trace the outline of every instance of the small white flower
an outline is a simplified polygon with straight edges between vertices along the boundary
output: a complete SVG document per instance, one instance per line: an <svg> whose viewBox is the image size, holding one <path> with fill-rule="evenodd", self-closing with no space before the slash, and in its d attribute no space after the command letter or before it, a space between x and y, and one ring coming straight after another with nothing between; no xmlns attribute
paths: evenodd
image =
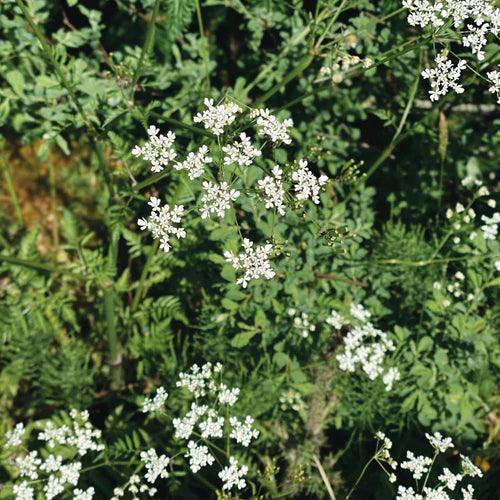
<svg viewBox="0 0 500 500"><path fill-rule="evenodd" d="M469 458L463 455L461 455L460 454L462 471L465 476L476 477L482 477L483 475L481 469L474 465Z"/></svg>
<svg viewBox="0 0 500 500"><path fill-rule="evenodd" d="M202 445L198 445L193 441L188 441L188 451L185 455L186 458L189 458L189 462L191 470L194 473L198 472L202 467L213 464L215 460L214 456L210 454L207 446Z"/></svg>
<svg viewBox="0 0 500 500"><path fill-rule="evenodd" d="M206 219L213 213L222 218L225 216L225 211L230 209L232 202L239 198L240 192L234 189L229 188L228 183L225 181L219 184L213 183L209 181L204 181L202 185L204 192L201 198L200 202L202 206L200 210L202 219Z"/></svg>
<svg viewBox="0 0 500 500"><path fill-rule="evenodd" d="M232 430L229 436L233 439L238 443L242 444L244 447L248 447L252 439L256 439L259 435L259 431L251 427L254 421L254 420L251 416L247 416L244 422L239 421L236 417L230 417L229 421L232 427Z"/></svg>
<svg viewBox="0 0 500 500"><path fill-rule="evenodd" d="M34 488L30 487L27 481L23 481L19 483L13 485L13 492L15 496L15 500L34 500Z"/></svg>
<svg viewBox="0 0 500 500"><path fill-rule="evenodd" d="M473 485L468 484L466 489L462 488L462 490L463 500L474 500L474 488L471 486Z"/></svg>
<svg viewBox="0 0 500 500"><path fill-rule="evenodd" d="M285 192L282 179L283 170L277 165L272 168L272 176L266 176L257 182L259 190L263 191L265 206L268 209L275 208L280 216L285 215L285 207L284 202Z"/></svg>
<svg viewBox="0 0 500 500"><path fill-rule="evenodd" d="M500 104L500 71L494 70L492 71L487 73L487 78L491 81L491 85L488 90L489 90L489 92L493 94L497 94L497 103Z"/></svg>
<svg viewBox="0 0 500 500"><path fill-rule="evenodd" d="M211 438L209 437L219 438L223 436L224 417L220 417L214 410L209 410L207 414L207 419L199 423L199 427L201 431L202 438Z"/></svg>
<svg viewBox="0 0 500 500"><path fill-rule="evenodd" d="M237 283L242 285L243 289L247 287L249 281L262 277L269 280L275 276L275 273L271 267L269 260L269 256L273 248L271 244L267 244L255 247L253 242L246 238L243 241L243 252L236 256L230 251L223 252L227 262L231 263L236 270L244 270L243 276L237 279Z"/></svg>
<svg viewBox="0 0 500 500"><path fill-rule="evenodd" d="M425 436L433 448L441 453L443 453L448 449L453 447L452 439L448 437L446 438L443 437L440 432L434 432L433 436L427 433L426 432Z"/></svg>
<svg viewBox="0 0 500 500"><path fill-rule="evenodd" d="M146 480L151 484L155 483L155 482L158 477L163 478L167 478L169 475L167 468L171 460L165 455L158 456L155 450L152 448L147 451L140 454L141 460L145 465L147 471L145 475Z"/></svg>
<svg viewBox="0 0 500 500"><path fill-rule="evenodd" d="M401 468L409 470L413 475L414 479L417 480L421 479L423 475L428 471L432 461L431 457L419 456L415 456L412 451L407 451L407 460L401 463Z"/></svg>
<svg viewBox="0 0 500 500"><path fill-rule="evenodd" d="M281 122L273 115L271 113L269 109L261 109L257 110L253 110L252 117L258 117L256 122L259 135L267 137L274 143L283 143L288 145L291 144L291 138L288 131L293 127L293 120L289 118Z"/></svg>
<svg viewBox="0 0 500 500"><path fill-rule="evenodd" d="M234 388L228 389L225 384L220 384L219 389L218 400L220 404L224 405L233 406L237 401L240 392L240 388Z"/></svg>
<svg viewBox="0 0 500 500"><path fill-rule="evenodd" d="M257 149L253 146L249 137L244 132L240 134L240 142L235 141L234 144L223 146L222 149L225 154L224 159L224 165L230 165L235 163L241 166L251 166L254 158L261 156L261 151Z"/></svg>
<svg viewBox="0 0 500 500"><path fill-rule="evenodd" d="M452 491L455 489L457 482L461 481L463 477L461 474L453 474L447 467L443 468L443 472L438 478L439 481L445 485L448 489Z"/></svg>
<svg viewBox="0 0 500 500"><path fill-rule="evenodd" d="M7 449L22 444L22 440L25 430L24 423L19 423L11 430L7 431L5 435L6 441L3 448Z"/></svg>
<svg viewBox="0 0 500 500"><path fill-rule="evenodd" d="M242 111L242 110L236 103L230 102L225 103L215 106L213 99L204 98L204 103L207 109L201 113L196 114L192 120L196 123L203 123L205 128L210 130L213 134L217 136L222 134L227 126L234 122L236 115Z"/></svg>
<svg viewBox="0 0 500 500"><path fill-rule="evenodd" d="M73 500L92 500L92 499L94 495L95 491L93 487L90 487L86 490L78 489L78 488L73 490Z"/></svg>
<svg viewBox="0 0 500 500"><path fill-rule="evenodd" d="M164 252L168 252L171 248L170 241L171 236L176 236L178 239L186 237L186 233L184 227L178 227L175 225L180 223L184 210L183 205L174 205L171 209L168 203L160 207L160 199L151 196L149 204L152 208L150 216L146 219L143 218L138 220L138 224L141 230L147 230L151 232L153 239L160 239L160 247Z"/></svg>
<svg viewBox="0 0 500 500"><path fill-rule="evenodd" d="M313 203L318 204L320 203L319 196L321 189L328 181L328 176L322 175L317 179L307 166L308 162L302 158L299 162L299 166L292 174L292 179L294 183L294 189L298 200L304 201L310 198Z"/></svg>
<svg viewBox="0 0 500 500"><path fill-rule="evenodd" d="M190 152L184 161L174 165L175 170L186 170L188 175L189 179L193 180L199 177L203 174L204 166L212 162L214 160L207 154L209 153L207 145L202 145L197 152Z"/></svg>
<svg viewBox="0 0 500 500"><path fill-rule="evenodd" d="M149 137L149 141L145 143L143 147L135 146L132 151L133 156L140 157L151 164L151 171L156 172L160 172L171 162L175 159L176 153L173 147L176 138L174 132L168 132L166 136L159 134L159 129L154 126L150 126L147 131Z"/></svg>
<svg viewBox="0 0 500 500"><path fill-rule="evenodd" d="M325 320L327 324L331 325L331 326L337 330L340 330L343 326L348 324L348 322L337 312L333 310L332 310L329 317Z"/></svg>
<svg viewBox="0 0 500 500"><path fill-rule="evenodd" d="M248 472L248 467L244 466L238 467L238 462L235 458L231 456L229 460L230 460L230 465L221 470L218 474L219 477L223 482L222 490L229 490L235 487L238 489L242 489L246 487L246 482L243 478Z"/></svg>
<svg viewBox="0 0 500 500"><path fill-rule="evenodd" d="M15 458L15 464L19 469L20 476L25 477L34 480L38 478L38 469L43 461L39 457L37 451L32 451L25 456L19 456Z"/></svg>
<svg viewBox="0 0 500 500"><path fill-rule="evenodd" d="M435 60L436 66L433 68L427 68L422 73L422 77L430 81L431 90L429 91L430 101L437 101L442 96L446 95L450 90L454 90L458 95L464 92L463 86L458 83L462 72L466 68L466 63L464 60L460 60L456 66L442 53L436 56Z"/></svg>
<svg viewBox="0 0 500 500"><path fill-rule="evenodd" d="M164 405L168 397L168 393L166 391L164 387L159 387L156 391L155 397L151 398L146 398L142 406L142 412L146 413L159 411Z"/></svg>

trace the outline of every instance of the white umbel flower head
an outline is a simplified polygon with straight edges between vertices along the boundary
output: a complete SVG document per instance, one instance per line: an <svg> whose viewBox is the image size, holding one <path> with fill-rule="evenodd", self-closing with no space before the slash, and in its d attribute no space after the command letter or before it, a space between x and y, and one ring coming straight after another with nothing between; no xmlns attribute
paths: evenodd
<svg viewBox="0 0 500 500"><path fill-rule="evenodd" d="M246 238L243 241L243 252L238 255L234 255L231 251L225 251L224 254L227 262L231 263L236 270L244 270L243 276L237 279L237 283L242 285L243 289L248 286L249 281L263 277L268 280L273 278L276 274L271 267L269 260L269 256L273 248L271 244L267 244L260 246L254 246L253 242Z"/></svg>
<svg viewBox="0 0 500 500"><path fill-rule="evenodd" d="M145 477L148 482L152 484L156 481L158 477L167 478L169 475L167 468L171 460L165 455L158 456L156 451L152 448L147 451L144 451L140 453L141 460L145 465L147 471Z"/></svg>
<svg viewBox="0 0 500 500"><path fill-rule="evenodd" d="M241 490L246 487L246 482L243 478L248 472L248 467L244 465L239 468L237 459L231 456L229 460L230 460L230 464L220 471L218 475L223 482L222 490L230 490L234 487Z"/></svg>
<svg viewBox="0 0 500 500"><path fill-rule="evenodd" d="M34 500L34 488L30 487L27 481L23 481L19 483L13 485L13 492L16 500Z"/></svg>
<svg viewBox="0 0 500 500"><path fill-rule="evenodd" d="M137 145L133 148L132 153L135 157L140 157L151 164L151 171L156 173L160 172L171 162L176 158L176 153L173 147L176 138L174 133L169 131L166 136L162 134L159 134L159 130L156 126L152 125L146 130L150 140L141 147Z"/></svg>
<svg viewBox="0 0 500 500"><path fill-rule="evenodd" d="M174 205L171 209L168 204L161 206L161 199L151 196L148 204L152 207L150 216L146 219L142 218L138 220L138 224L141 230L149 230L154 239L160 239L160 247L164 252L168 252L171 248L170 241L171 236L176 236L178 239L186 237L186 233L184 227L178 227L175 225L180 223L184 210L183 205Z"/></svg>
<svg viewBox="0 0 500 500"><path fill-rule="evenodd" d="M259 435L259 431L251 426L254 422L254 419L250 416L246 416L244 423L240 421L235 417L230 417L229 421L232 427L232 430L230 434L230 438L234 439L238 443L242 444L244 447L248 447L252 439L256 439Z"/></svg>
<svg viewBox="0 0 500 500"><path fill-rule="evenodd" d="M19 423L11 430L7 431L5 435L6 441L3 447L6 449L14 447L22 444L22 440L25 430L24 423Z"/></svg>
<svg viewBox="0 0 500 500"><path fill-rule="evenodd" d="M204 181L202 185L204 192L201 198L201 208L200 210L202 219L206 219L212 214L216 214L216 217L223 218L225 214L225 211L231 209L231 203L237 199L240 195L239 191L230 188L227 182L224 181L219 184L213 183L209 181Z"/></svg>
<svg viewBox="0 0 500 500"><path fill-rule="evenodd" d="M262 191L266 208L269 209L275 208L279 215L285 215L285 207L284 202L285 192L282 179L283 171L278 165L275 165L272 170L272 175L265 176L263 179L258 180L258 188Z"/></svg>
<svg viewBox="0 0 500 500"><path fill-rule="evenodd" d="M240 166L251 166L254 158L261 156L261 151L253 146L249 137L244 132L240 134L240 142L236 141L232 144L221 147L225 154L224 159L224 165L238 164Z"/></svg>
<svg viewBox="0 0 500 500"><path fill-rule="evenodd" d="M196 114L193 119L194 123L203 123L204 127L212 132L216 136L221 135L224 131L225 127L234 122L236 115L243 110L235 103L229 102L214 106L214 102L213 99L204 98L204 103L207 109L201 113Z"/></svg>
<svg viewBox="0 0 500 500"><path fill-rule="evenodd" d="M303 201L310 199L313 203L318 204L320 203L319 196L321 189L328 181L328 176L322 175L317 179L307 166L308 164L307 160L301 159L299 162L299 166L292 174L292 179L294 183L294 189L298 200Z"/></svg>
<svg viewBox="0 0 500 500"><path fill-rule="evenodd" d="M191 181L199 177L203 174L204 166L212 162L213 160L209 155L208 157L209 151L207 145L202 145L197 152L190 152L187 156L185 160L174 165L175 170L186 170L188 176Z"/></svg>
<svg viewBox="0 0 500 500"><path fill-rule="evenodd" d="M454 90L458 95L464 92L464 87L458 83L462 72L466 68L466 63L464 60L460 60L456 66L442 53L436 56L435 60L436 66L433 68L426 68L422 73L422 77L430 81L431 90L429 92L430 101L436 101L440 99L440 97L446 95L450 90Z"/></svg>
<svg viewBox="0 0 500 500"><path fill-rule="evenodd" d="M293 121L290 117L281 122L273 115L271 113L269 109L257 109L252 111L251 116L258 119L256 120L258 135L269 138L274 144L283 143L289 145L291 142L291 138L288 131L293 127Z"/></svg>
<svg viewBox="0 0 500 500"><path fill-rule="evenodd" d="M427 439L433 448L441 453L443 453L448 449L453 447L452 439L450 437L444 438L440 432L434 432L433 436L427 433L425 435Z"/></svg>
<svg viewBox="0 0 500 500"><path fill-rule="evenodd" d="M94 495L95 491L93 487L89 487L87 490L83 490L77 488L73 490L73 500L92 500Z"/></svg>
<svg viewBox="0 0 500 500"><path fill-rule="evenodd" d="M159 387L156 391L156 393L153 398L146 398L142 406L142 412L145 413L156 412L160 410L164 405L168 397L168 393L166 391L164 387Z"/></svg>
<svg viewBox="0 0 500 500"><path fill-rule="evenodd" d="M491 83L491 85L488 89L490 93L498 95L497 96L497 103L500 104L500 71L496 70L494 70L487 73L487 76Z"/></svg>
<svg viewBox="0 0 500 500"><path fill-rule="evenodd" d="M186 458L189 458L189 462L191 470L194 473L198 472L202 467L213 464L215 460L214 456L210 454L207 446L203 445L198 445L192 440L188 442L188 451L185 455Z"/></svg>
<svg viewBox="0 0 500 500"><path fill-rule="evenodd" d="M401 468L409 470L413 475L414 479L417 480L421 479L424 474L429 470L429 466L432 464L432 460L430 457L420 456L415 456L412 451L407 451L407 460L401 463Z"/></svg>

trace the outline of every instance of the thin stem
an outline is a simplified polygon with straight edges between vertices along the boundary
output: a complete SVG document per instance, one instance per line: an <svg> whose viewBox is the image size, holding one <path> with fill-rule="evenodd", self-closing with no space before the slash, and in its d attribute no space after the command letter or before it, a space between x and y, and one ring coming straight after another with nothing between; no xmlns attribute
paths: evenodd
<svg viewBox="0 0 500 500"><path fill-rule="evenodd" d="M140 277L139 285L138 286L131 305L131 310L134 311L139 303L143 295L144 290L151 265L158 250L160 240L156 239L150 249L150 251Z"/></svg>
<svg viewBox="0 0 500 500"><path fill-rule="evenodd" d="M3 156L0 159L0 165L2 169L4 176L6 184L17 219L20 224L24 226L24 220L21 207L19 201L10 172L8 165Z"/></svg>
<svg viewBox="0 0 500 500"><path fill-rule="evenodd" d="M203 59L205 68L206 77L207 89L210 88L209 63L209 50L208 39L205 34L202 15L199 0L195 0L195 6L196 10L199 33L201 38L203 42L200 46L200 54Z"/></svg>
<svg viewBox="0 0 500 500"><path fill-rule="evenodd" d="M366 472L369 466L373 461L375 457L375 454L365 465L353 486L347 495L345 500L349 500L349 499L360 481Z"/></svg>
<svg viewBox="0 0 500 500"><path fill-rule="evenodd" d="M19 266L33 269L46 272L55 273L59 273L73 275L75 278L80 277L72 271L65 269L33 261L22 259L15 257L0 254L0 261L6 262L15 265Z"/></svg>
<svg viewBox="0 0 500 500"><path fill-rule="evenodd" d="M151 51L154 43L155 27L157 16L158 16L160 0L155 0L150 20L148 26L145 39L138 62L133 75L131 87L131 98L133 98L135 92L135 88L141 75L143 68L144 63L147 57Z"/></svg>

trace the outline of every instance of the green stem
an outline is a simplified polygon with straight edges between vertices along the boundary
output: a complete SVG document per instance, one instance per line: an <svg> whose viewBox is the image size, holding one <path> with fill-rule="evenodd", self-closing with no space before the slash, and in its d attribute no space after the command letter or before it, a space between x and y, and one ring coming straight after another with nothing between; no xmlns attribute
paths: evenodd
<svg viewBox="0 0 500 500"><path fill-rule="evenodd" d="M4 158L0 156L0 165L2 168L6 184L17 219L20 225L24 225L24 220L21 208L19 201L13 182L8 165Z"/></svg>
<svg viewBox="0 0 500 500"><path fill-rule="evenodd" d="M200 54L204 62L206 77L207 87L210 88L209 63L209 58L208 39L205 34L202 15L199 0L195 0L195 5L198 25L200 37L203 43L200 47Z"/></svg>
<svg viewBox="0 0 500 500"><path fill-rule="evenodd" d="M263 104L283 87L287 85L291 81L299 75L313 62L314 58L313 54L308 54L304 56L297 66L280 81L276 84L269 90L255 101L255 107Z"/></svg>
<svg viewBox="0 0 500 500"><path fill-rule="evenodd" d="M106 331L108 347L108 363L110 367L111 383L111 388L115 390L121 387L123 378L122 359L122 351L117 332L116 323L115 305L116 301L116 292L114 288L113 279L116 272L116 266L118 246L118 234L113 234L112 238L108 251L107 271L110 276L110 280L103 283L102 290L104 297L104 312L106 324Z"/></svg>
<svg viewBox="0 0 500 500"><path fill-rule="evenodd" d="M374 457L372 457L365 465L353 486L347 495L345 500L349 500L349 499L360 481L366 472L367 469L374 459Z"/></svg>
<svg viewBox="0 0 500 500"><path fill-rule="evenodd" d="M155 0L150 20L148 26L145 39L138 62L133 75L131 89L131 98L133 99L135 88L141 75L144 63L144 62L151 51L154 43L155 27L157 16L158 16L160 0Z"/></svg>
<svg viewBox="0 0 500 500"><path fill-rule="evenodd" d="M131 310L134 311L142 297L151 265L154 259L154 256L157 254L160 240L156 239L150 249L150 251L140 277L139 285L138 286L131 305Z"/></svg>
<svg viewBox="0 0 500 500"><path fill-rule="evenodd" d="M6 262L14 265L24 267L41 271L45 272L67 274L72 275L77 279L78 275L69 270L55 267L50 265L28 260L22 259L15 257L0 254L0 261Z"/></svg>

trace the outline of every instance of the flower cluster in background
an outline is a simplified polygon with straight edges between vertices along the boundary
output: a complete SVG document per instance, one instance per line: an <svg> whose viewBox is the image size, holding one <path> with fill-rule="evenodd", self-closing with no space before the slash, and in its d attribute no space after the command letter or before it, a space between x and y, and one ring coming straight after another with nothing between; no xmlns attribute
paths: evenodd
<svg viewBox="0 0 500 500"><path fill-rule="evenodd" d="M417 487L398 485L397 490L396 500L451 500L450 492L455 491L457 485L467 477L483 477L480 469L474 465L468 457L460 455L460 471L456 473L452 472L448 467L443 467L441 473L437 475L437 483L431 488L428 481L432 468L439 454L443 454L453 446L451 438L445 438L438 432L432 434L426 434L427 439L435 451L432 456L416 455L409 449L406 454L406 459L399 464L391 455L392 441L380 431L376 433L377 447L373 458L387 475L390 482L397 482L397 477L395 473L399 465L401 469L409 471ZM462 498L466 500L473 500L474 488L470 483L461 488ZM386 466L389 465L389 471Z"/></svg>
<svg viewBox="0 0 500 500"><path fill-rule="evenodd" d="M344 318L336 311L332 311L326 322L336 330L349 325L349 330L343 337L343 351L336 356L340 369L352 373L360 369L367 375L370 380L381 378L387 391L391 390L395 381L400 380L400 373L397 367L387 367L387 355L396 349L394 343L385 332L379 330L368 320L372 314L360 304L352 304L350 310L351 320Z"/></svg>
<svg viewBox="0 0 500 500"><path fill-rule="evenodd" d="M485 49L489 38L494 41L500 31L500 10L487 0L446 0L442 1L422 0L403 0L403 6L409 10L408 24L422 28L430 27L437 31L446 26L448 22L452 21L453 28L457 30L462 46L470 50L479 61L485 60ZM428 68L423 71L422 76L430 81L431 89L429 93L431 101L436 101L451 90L461 94L465 89L459 82L461 74L466 66L465 60L458 60L456 65L447 57L447 50L436 56L434 68ZM489 91L499 96L499 79L497 70L492 70L486 74L491 83Z"/></svg>

